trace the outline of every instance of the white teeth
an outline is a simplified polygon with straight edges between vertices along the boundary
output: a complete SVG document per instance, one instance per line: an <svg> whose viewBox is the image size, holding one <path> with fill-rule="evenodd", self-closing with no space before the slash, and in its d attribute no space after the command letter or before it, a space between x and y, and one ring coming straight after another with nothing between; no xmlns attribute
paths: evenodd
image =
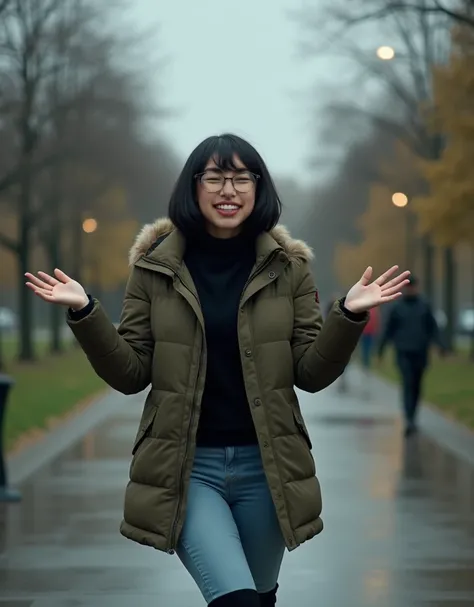
<svg viewBox="0 0 474 607"><path fill-rule="evenodd" d="M221 205L217 205L216 208L223 210L237 210L240 208L236 205L227 204L223 204Z"/></svg>

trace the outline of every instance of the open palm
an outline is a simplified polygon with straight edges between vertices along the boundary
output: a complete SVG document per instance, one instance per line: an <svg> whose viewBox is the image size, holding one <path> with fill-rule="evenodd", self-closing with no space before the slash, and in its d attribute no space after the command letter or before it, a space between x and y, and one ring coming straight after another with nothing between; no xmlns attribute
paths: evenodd
<svg viewBox="0 0 474 607"><path fill-rule="evenodd" d="M354 313L358 313L366 311L383 304L393 301L402 295L401 288L409 282L408 277L410 273L408 270L394 277L399 267L395 265L385 272L374 281L370 283L373 272L373 268L369 266L365 271L361 278L349 291L346 297L345 303L345 307Z"/></svg>
<svg viewBox="0 0 474 607"><path fill-rule="evenodd" d="M26 284L35 294L45 301L67 306L73 309L80 309L86 305L88 301L87 295L81 284L72 279L59 269L54 269L54 277L40 270L37 277L29 272L24 275L30 280Z"/></svg>

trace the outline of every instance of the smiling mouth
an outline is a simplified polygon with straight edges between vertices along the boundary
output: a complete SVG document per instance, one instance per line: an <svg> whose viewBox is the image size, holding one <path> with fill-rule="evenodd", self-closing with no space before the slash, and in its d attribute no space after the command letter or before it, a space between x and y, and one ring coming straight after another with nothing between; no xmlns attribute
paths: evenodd
<svg viewBox="0 0 474 607"><path fill-rule="evenodd" d="M239 210L241 206L231 203L221 203L214 206L218 211L229 212L234 212Z"/></svg>

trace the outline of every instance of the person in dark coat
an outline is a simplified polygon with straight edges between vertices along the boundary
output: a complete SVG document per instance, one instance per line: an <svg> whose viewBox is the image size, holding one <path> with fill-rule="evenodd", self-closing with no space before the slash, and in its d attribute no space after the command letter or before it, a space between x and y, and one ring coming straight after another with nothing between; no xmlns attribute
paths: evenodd
<svg viewBox="0 0 474 607"><path fill-rule="evenodd" d="M418 408L422 390L423 377L428 365L430 347L435 343L439 348L442 356L446 352L430 304L420 295L417 278L411 276L404 290L404 296L394 304L388 316L382 335L379 347L379 359L383 356L384 351L389 342L393 344L396 355L396 362L401 376L402 386L403 409L405 425L405 437L416 433Z"/></svg>

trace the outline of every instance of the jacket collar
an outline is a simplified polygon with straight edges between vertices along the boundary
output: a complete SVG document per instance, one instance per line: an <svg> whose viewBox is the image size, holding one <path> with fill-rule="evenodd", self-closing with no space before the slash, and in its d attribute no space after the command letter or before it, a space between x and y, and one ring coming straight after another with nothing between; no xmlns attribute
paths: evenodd
<svg viewBox="0 0 474 607"><path fill-rule="evenodd" d="M164 263L174 269L178 269L181 264L185 250L185 238L168 218L160 218L153 223L145 225L137 236L129 254L129 264L133 265L144 256L157 262ZM277 250L283 251L290 261L310 261L314 257L311 249L304 241L291 238L286 226L278 225L269 232L262 233L257 239L256 247L257 257L257 263L261 261Z"/></svg>

